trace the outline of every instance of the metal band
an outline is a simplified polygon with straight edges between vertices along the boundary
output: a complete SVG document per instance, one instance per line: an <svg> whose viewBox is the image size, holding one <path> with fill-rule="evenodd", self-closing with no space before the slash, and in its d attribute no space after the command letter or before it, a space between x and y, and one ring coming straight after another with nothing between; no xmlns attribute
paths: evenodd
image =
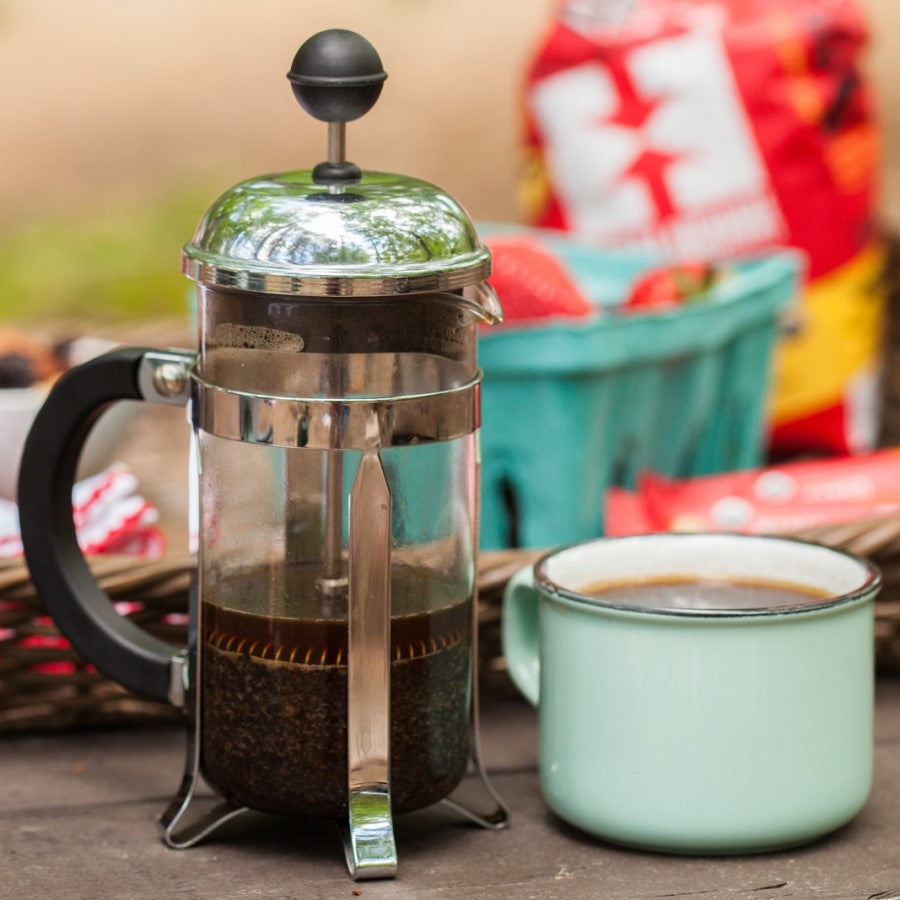
<svg viewBox="0 0 900 900"><path fill-rule="evenodd" d="M374 399L368 398L323 399L271 397L225 389L205 381L194 371L192 375L192 417L194 426L206 433L236 441L292 448L361 450L447 441L473 433L480 425L480 373L471 381L457 388L426 394Z"/></svg>
<svg viewBox="0 0 900 900"><path fill-rule="evenodd" d="M230 266L226 263L209 261L191 254L186 249L181 270L190 278L211 287L243 290L256 293L313 297L353 297L398 296L439 291L453 291L484 281L490 275L490 260L483 258L467 259L456 267L446 264L441 268L416 270L411 266L407 266L413 271L405 272L401 269L392 274L380 275L349 270L344 274L307 273L302 275L251 268L249 263L242 267Z"/></svg>

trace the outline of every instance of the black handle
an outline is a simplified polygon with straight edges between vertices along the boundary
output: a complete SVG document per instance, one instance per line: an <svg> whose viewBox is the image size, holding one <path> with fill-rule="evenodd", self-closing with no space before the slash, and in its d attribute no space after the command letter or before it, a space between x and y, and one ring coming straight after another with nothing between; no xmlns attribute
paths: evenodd
<svg viewBox="0 0 900 900"><path fill-rule="evenodd" d="M153 637L116 612L108 595L97 585L78 546L72 512L72 490L80 452L90 430L107 405L118 400L145 400L138 377L142 359L153 351L146 348L125 348L112 351L71 370L60 378L37 415L25 443L19 474L18 497L21 531L27 563L39 597L61 631L80 654L106 676L135 691L161 701L170 701L170 675L173 659L182 649Z"/></svg>

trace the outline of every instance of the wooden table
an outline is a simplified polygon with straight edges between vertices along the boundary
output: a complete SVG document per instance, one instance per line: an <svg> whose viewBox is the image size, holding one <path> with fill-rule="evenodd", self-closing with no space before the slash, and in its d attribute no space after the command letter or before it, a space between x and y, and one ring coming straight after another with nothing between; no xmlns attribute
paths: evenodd
<svg viewBox="0 0 900 900"><path fill-rule="evenodd" d="M331 823L302 824L270 817L240 819L196 849L175 852L161 845L154 822L179 781L184 741L179 728L127 729L0 739L0 843L3 859L2 898L243 898L492 898L639 898L644 897L753 898L900 898L900 681L884 680L878 683L874 790L863 812L848 826L813 845L792 851L741 858L689 858L622 850L577 832L548 812L541 797L536 768L536 724L534 711L520 701L493 698L484 708L484 741L495 784L511 807L512 823L505 831L488 833L462 823L449 811L439 806L398 819L399 876L393 881L354 883L348 879L336 833Z"/></svg>

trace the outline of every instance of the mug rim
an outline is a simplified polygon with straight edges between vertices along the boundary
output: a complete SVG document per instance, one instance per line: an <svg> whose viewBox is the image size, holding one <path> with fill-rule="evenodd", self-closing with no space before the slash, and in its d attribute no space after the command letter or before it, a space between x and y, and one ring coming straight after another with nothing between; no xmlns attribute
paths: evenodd
<svg viewBox="0 0 900 900"><path fill-rule="evenodd" d="M627 613L695 619L733 619L764 618L779 615L795 615L808 614L850 605L874 597L882 585L882 575L878 566L871 560L847 550L795 537L724 532L654 532L643 534L592 538L575 542L549 550L534 563L532 570L535 584L539 591L551 598L568 601L582 606ZM700 541L711 538L733 540L739 543L748 540L764 543L792 544L834 554L859 565L865 577L858 587L817 601L789 604L742 608L710 608L668 607L649 604L628 604L612 602L565 587L552 580L546 570L551 559L574 549L595 544L636 543L650 539L670 541Z"/></svg>

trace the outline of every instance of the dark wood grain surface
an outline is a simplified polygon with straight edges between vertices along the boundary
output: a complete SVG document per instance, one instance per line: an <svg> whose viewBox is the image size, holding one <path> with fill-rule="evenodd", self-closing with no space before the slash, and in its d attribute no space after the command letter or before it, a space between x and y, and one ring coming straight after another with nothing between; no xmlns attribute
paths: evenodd
<svg viewBox="0 0 900 900"><path fill-rule="evenodd" d="M650 898L861 898L900 898L900 681L883 680L878 684L874 790L864 810L851 824L813 845L784 852L747 857L687 858L619 849L571 829L546 810L538 783L536 724L533 710L518 700L495 701L484 710L484 744L495 783L513 811L510 828L490 834L464 824L441 806L398 818L399 875L396 880L355 884L347 876L336 832L331 823L299 823L272 817L238 819L230 827L192 850L174 851L162 846L154 822L180 779L184 739L178 728L130 729L0 739L0 845L3 849L2 898L157 898L161 897L346 898Z"/></svg>

